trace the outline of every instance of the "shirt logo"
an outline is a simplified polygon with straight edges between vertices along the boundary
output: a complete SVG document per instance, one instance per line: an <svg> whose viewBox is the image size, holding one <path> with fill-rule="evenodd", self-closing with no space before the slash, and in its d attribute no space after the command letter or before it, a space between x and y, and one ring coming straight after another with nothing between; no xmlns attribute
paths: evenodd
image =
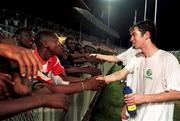
<svg viewBox="0 0 180 121"><path fill-rule="evenodd" d="M147 69L145 73L145 77L149 79L152 79L152 70L151 69Z"/></svg>

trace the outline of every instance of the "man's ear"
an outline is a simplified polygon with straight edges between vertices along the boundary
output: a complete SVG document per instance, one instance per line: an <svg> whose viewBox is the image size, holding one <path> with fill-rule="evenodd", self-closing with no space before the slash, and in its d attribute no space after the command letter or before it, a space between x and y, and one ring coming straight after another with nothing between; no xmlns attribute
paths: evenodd
<svg viewBox="0 0 180 121"><path fill-rule="evenodd" d="M150 38L150 32L146 31L144 35L144 36L146 40Z"/></svg>

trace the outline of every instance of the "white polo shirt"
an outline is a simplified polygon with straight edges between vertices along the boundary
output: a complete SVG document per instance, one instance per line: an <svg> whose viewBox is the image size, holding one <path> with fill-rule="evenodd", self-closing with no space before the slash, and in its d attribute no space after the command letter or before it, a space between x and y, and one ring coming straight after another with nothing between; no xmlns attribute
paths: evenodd
<svg viewBox="0 0 180 121"><path fill-rule="evenodd" d="M171 89L173 90L180 91L180 75L179 77L180 71L180 66L178 61L175 56L167 52L162 50L158 50L154 55L148 58L144 59L140 58L139 60L138 58L126 67L131 73L135 69L137 64L140 64L141 66L142 67L138 68L140 74L137 81L133 81L133 83L136 83L136 93L147 94L154 94L163 92L168 91ZM153 103L145 104L138 106L137 115L134 119L129 118L129 121L173 121L174 102L163 102L159 103Z"/></svg>

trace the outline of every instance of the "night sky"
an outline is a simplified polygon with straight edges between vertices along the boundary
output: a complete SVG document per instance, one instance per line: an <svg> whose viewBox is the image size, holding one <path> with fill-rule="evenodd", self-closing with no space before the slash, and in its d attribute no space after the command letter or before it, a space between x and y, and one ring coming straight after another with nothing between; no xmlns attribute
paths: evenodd
<svg viewBox="0 0 180 121"><path fill-rule="evenodd" d="M157 46L160 48L167 50L180 50L180 47L178 43L179 39L178 35L179 33L179 20L180 14L178 13L179 9L179 5L180 5L177 0L158 0L157 14L157 18L156 23L158 31L158 37L156 41ZM135 12L134 12L136 8L137 12L137 22L143 20L144 18L144 1L146 0L112 0L111 3L111 11L110 22L110 26L118 32L119 32L121 38L120 39L122 48L123 47L127 47L130 45L129 40L130 36L129 35L129 27L133 24ZM88 4L92 11L93 14L94 12L98 18L98 15L100 19L102 19L102 15L99 10L99 8L103 9L107 9L107 0L86 0L84 1ZM146 18L150 20L154 21L154 8L155 0L148 0ZM107 15L105 16L104 14L105 23L107 23Z"/></svg>
<svg viewBox="0 0 180 121"><path fill-rule="evenodd" d="M79 26L77 20L76 13L72 12L72 6L73 0L53 0L49 1L39 0L4 0L6 3L0 5L3 9L7 7L15 9L19 9L30 12L37 16L43 17L44 19L48 19L65 26L69 28L77 29ZM158 30L158 37L156 43L158 47L167 50L179 50L180 46L178 45L179 37L179 22L180 14L178 13L179 9L179 5L178 0L158 0L157 19L156 23ZM133 24L134 18L135 10L137 10L137 21L140 21L144 19L144 0L111 0L110 27L116 31L120 34L120 39L116 40L116 44L124 48L128 48L131 45L129 41L130 38L129 33L129 27ZM90 9L90 12L99 19L105 24L107 25L108 16L107 12L108 0L84 0L84 1ZM147 13L147 19L154 21L154 0L148 0ZM83 27L90 30L93 26L89 27L89 25L84 25ZM11 5L7 3L11 3Z"/></svg>

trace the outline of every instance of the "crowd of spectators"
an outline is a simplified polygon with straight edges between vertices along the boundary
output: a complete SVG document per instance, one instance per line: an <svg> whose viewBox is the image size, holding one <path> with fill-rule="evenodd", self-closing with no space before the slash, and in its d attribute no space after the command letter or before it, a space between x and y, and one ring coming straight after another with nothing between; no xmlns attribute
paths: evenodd
<svg viewBox="0 0 180 121"><path fill-rule="evenodd" d="M99 48L103 50L106 50L111 52L116 51L104 43L103 44L103 39L90 35L87 33L81 33L76 31L71 28L67 28L62 25L60 25L49 20L45 20L45 19L38 16L35 16L31 14L21 10L5 9L0 9L0 28L4 30L7 30L6 33L8 32L8 36L10 33L10 35L14 33L15 32L17 28L21 28L23 27L31 29L34 33L36 33L41 30L46 30L44 29L52 30L58 34L59 36L72 37L77 41L82 43L83 44L87 44L92 46L96 48L96 49Z"/></svg>
<svg viewBox="0 0 180 121"><path fill-rule="evenodd" d="M72 34L73 32L68 33L64 28L57 25L50 24L45 27L39 24L37 25L37 20L33 25L28 23L27 19L22 17L23 14L17 12L5 15L10 12L3 8L0 12L1 27L0 36L0 47L1 49L0 54L1 58L0 71L0 106L9 109L0 111L0 119L6 119L13 116L26 111L40 107L58 108L62 109L66 112L69 108L69 102L68 95L80 92L87 90L95 91L101 88L105 83L100 81L96 81L94 78L102 73L97 65L102 62L94 58L89 56L90 53L94 53L97 51L106 53L107 51L88 45L83 45L78 36ZM83 78L82 74L89 74L92 76L88 78ZM63 36L64 38L64 45L59 38ZM42 21L38 17L38 21ZM12 31L11 26L13 29Z"/></svg>

